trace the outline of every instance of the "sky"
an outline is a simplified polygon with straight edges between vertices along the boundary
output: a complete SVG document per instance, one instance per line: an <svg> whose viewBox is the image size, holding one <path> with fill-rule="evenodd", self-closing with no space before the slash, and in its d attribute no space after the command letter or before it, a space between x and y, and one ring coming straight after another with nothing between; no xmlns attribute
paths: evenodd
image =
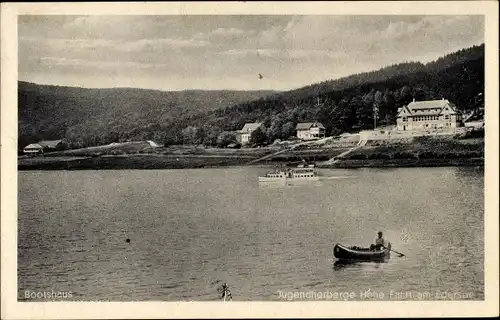
<svg viewBox="0 0 500 320"><path fill-rule="evenodd" d="M225 89L242 90L288 90L330 79L334 79L356 73L374 70L397 63L411 61L429 62L449 53L484 42L484 16L445 16L441 15L423 16L348 16L318 15L304 16L278 15L202 16L196 15L128 16L95 15L91 16L23 15L18 19L19 55L19 80L38 83L95 88L128 87L168 90L202 89L207 90Z"/></svg>

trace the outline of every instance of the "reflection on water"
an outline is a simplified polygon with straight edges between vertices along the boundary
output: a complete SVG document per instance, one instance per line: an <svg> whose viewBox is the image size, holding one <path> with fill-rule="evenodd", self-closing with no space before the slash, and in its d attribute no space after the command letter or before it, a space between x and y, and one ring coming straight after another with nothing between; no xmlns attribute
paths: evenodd
<svg viewBox="0 0 500 320"><path fill-rule="evenodd" d="M272 181L264 181L266 182L259 181L258 183L260 188L272 188L270 189L276 188L299 187L319 187L323 185L322 181L316 180L300 180L280 179L282 180Z"/></svg>
<svg viewBox="0 0 500 320"><path fill-rule="evenodd" d="M360 267L360 262L352 260L335 260L333 264L333 269L336 271L343 270L344 268L355 267Z"/></svg>
<svg viewBox="0 0 500 320"><path fill-rule="evenodd" d="M389 259L385 259L387 260L364 261L358 260L335 260L333 264L333 270L338 271L343 270L347 268L361 268L364 266L370 266L373 268L379 268L380 263L381 264L388 263Z"/></svg>
<svg viewBox="0 0 500 320"><path fill-rule="evenodd" d="M297 179L277 179L273 181L259 181L258 184L260 188L281 188L297 186L308 187L320 187L326 184L339 182L345 179L353 179L357 177L351 174L347 175L332 175L332 173L329 169L328 171L322 170L320 173L319 180Z"/></svg>

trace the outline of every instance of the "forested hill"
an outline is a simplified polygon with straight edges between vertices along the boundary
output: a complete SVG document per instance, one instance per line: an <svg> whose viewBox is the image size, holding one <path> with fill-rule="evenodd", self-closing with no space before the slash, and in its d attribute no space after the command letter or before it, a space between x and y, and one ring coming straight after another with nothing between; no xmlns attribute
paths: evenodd
<svg viewBox="0 0 500 320"><path fill-rule="evenodd" d="M484 44L461 50L426 64L414 62L390 66L377 71L358 74L335 80L330 80L287 92L192 91L173 92L133 89L86 89L36 85L20 82L19 87L19 146L40 139L66 138L76 146L96 145L131 139L153 139L161 143L196 143L215 144L220 132L241 129L245 122L263 121L268 129L266 133L269 140L286 138L293 133L296 123L317 120L324 124L329 135L347 131L374 128L373 109L378 108L378 125L394 124L397 108L409 103L412 99L421 100L446 98L463 110L470 110L483 106L484 78Z"/></svg>
<svg viewBox="0 0 500 320"><path fill-rule="evenodd" d="M34 84L26 82L18 82L19 144L21 148L30 143L43 139L56 139L65 138L74 144L83 146L104 144L120 140L152 138L159 140L164 140L165 136L163 132L165 127L174 124L177 120L193 114L223 108L243 102L257 99L274 93L274 91L241 91L219 90L208 91L198 90L174 91L162 91L127 88L99 89L93 89Z"/></svg>
<svg viewBox="0 0 500 320"><path fill-rule="evenodd" d="M351 75L346 77L334 80L329 80L284 93L284 96L296 98L304 98L312 94L316 94L327 93L333 90L340 90L363 84L382 82L400 76L404 76L422 72L436 72L458 65L465 63L472 60L484 59L484 45L482 45L460 50L447 55L427 64L419 62L411 62L393 65L374 71Z"/></svg>
<svg viewBox="0 0 500 320"><path fill-rule="evenodd" d="M378 110L377 125L395 124L397 109L415 99L419 101L445 98L457 105L460 110L467 111L484 107L483 93L484 89L484 44L458 51L426 64L412 62L387 67L377 71L359 74L336 80L327 81L302 88L282 93L196 116L177 122L175 127L170 127L168 137L182 137L182 129L188 127L205 133L222 129L227 130L240 129L245 122L263 121L267 128L267 135L270 141L278 138L283 139L292 134L297 122L307 122L318 120L324 124L328 135L374 128L374 107Z"/></svg>

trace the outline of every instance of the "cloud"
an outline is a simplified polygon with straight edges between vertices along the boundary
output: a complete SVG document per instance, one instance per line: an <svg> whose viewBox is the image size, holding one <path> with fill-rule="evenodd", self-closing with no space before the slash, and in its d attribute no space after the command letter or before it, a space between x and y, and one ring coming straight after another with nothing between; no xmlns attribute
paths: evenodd
<svg viewBox="0 0 500 320"><path fill-rule="evenodd" d="M223 28L219 27L209 32L200 32L191 37L192 40L209 40L215 42L226 41L230 39L234 41L236 38L247 37L255 33L255 31L250 29L251 30L244 30L237 28Z"/></svg>
<svg viewBox="0 0 500 320"><path fill-rule="evenodd" d="M59 67L68 67L77 68L81 67L102 68L129 68L146 69L163 68L168 66L166 64L156 63L143 63L128 61L98 61L81 59L77 59L58 57L41 57L39 60L41 66L50 67L50 68Z"/></svg>
<svg viewBox="0 0 500 320"><path fill-rule="evenodd" d="M212 35L229 36L236 36L241 35L246 33L245 31L240 29L234 28L218 28L209 33Z"/></svg>
<svg viewBox="0 0 500 320"><path fill-rule="evenodd" d="M91 16L83 16L75 18L73 21L65 24L61 28L64 33L76 37L90 38L119 39L125 39L136 38L136 35L141 36L150 35L152 26L144 16L121 16L107 15L105 16L97 15Z"/></svg>
<svg viewBox="0 0 500 320"><path fill-rule="evenodd" d="M207 46L210 42L203 40L186 39L164 38L159 39L143 39L131 42L126 42L118 45L117 49L122 50L142 50L155 51L162 50L168 47L169 48L177 49L182 48L198 48Z"/></svg>
<svg viewBox="0 0 500 320"><path fill-rule="evenodd" d="M457 30L461 31L468 30L477 33L477 28L484 29L481 25L481 19L473 16L425 16L416 21L392 21L385 29L373 33L388 40L394 40L402 37L423 36L434 37L438 36L447 37L451 40L456 40Z"/></svg>
<svg viewBox="0 0 500 320"><path fill-rule="evenodd" d="M25 45L30 45L34 46L39 45L45 46L57 50L72 48L77 49L100 48L111 48L116 46L117 42L109 40L103 39L84 39L62 38L46 38L24 37L20 37L20 42Z"/></svg>
<svg viewBox="0 0 500 320"><path fill-rule="evenodd" d="M286 31L280 26L275 26L265 30L258 35L257 42L260 45L264 46L271 45L275 45L281 43L283 36Z"/></svg>
<svg viewBox="0 0 500 320"><path fill-rule="evenodd" d="M429 61L459 49L484 42L484 18L480 16L328 16L324 15L304 16L185 16L19 16L19 64L20 76L40 74L41 79L47 74L75 74L82 77L103 79L110 75L116 78L141 76L155 78L169 77L186 86L192 86L196 83L219 83L216 79L231 79L231 85L239 79L244 88L264 85L264 81L252 82L256 72L265 72L269 87L284 89L285 84L292 87L379 68L392 64L412 60ZM204 82L196 82L198 78L204 78Z"/></svg>
<svg viewBox="0 0 500 320"><path fill-rule="evenodd" d="M445 40L449 42L459 42L464 40L460 36L472 36L483 33L482 18L478 16L332 16L305 16L292 18L285 28L283 37L285 42L294 47L311 47L321 48L337 46L346 50L363 48L377 42L399 40L404 37L406 42L410 43L413 37ZM424 46L421 50L428 50Z"/></svg>
<svg viewBox="0 0 500 320"><path fill-rule="evenodd" d="M142 39L134 41L96 39L80 38L82 39L62 38L46 38L48 39L29 37L20 37L20 41L22 45L37 46L44 46L55 51L60 50L76 49L80 50L93 49L102 49L106 48L110 49L126 51L133 50L158 49L163 49L167 47L176 48L197 48L207 46L210 42L203 40L167 38L147 39Z"/></svg>
<svg viewBox="0 0 500 320"><path fill-rule="evenodd" d="M348 57L346 53L340 52L335 52L328 50L319 50L287 49L283 50L279 49L234 49L221 52L218 54L242 58L255 57L265 57L279 59L316 59L320 58L336 59Z"/></svg>

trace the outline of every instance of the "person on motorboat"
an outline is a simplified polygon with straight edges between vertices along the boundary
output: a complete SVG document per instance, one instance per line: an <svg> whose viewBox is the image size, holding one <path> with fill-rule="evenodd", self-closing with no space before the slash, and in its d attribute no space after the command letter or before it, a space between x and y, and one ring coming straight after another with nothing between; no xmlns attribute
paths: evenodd
<svg viewBox="0 0 500 320"><path fill-rule="evenodd" d="M375 250L380 250L384 248L385 248L385 242L383 238L383 234L380 230L378 233L378 237L375 242L375 244L373 244L370 246L370 250L374 251Z"/></svg>

